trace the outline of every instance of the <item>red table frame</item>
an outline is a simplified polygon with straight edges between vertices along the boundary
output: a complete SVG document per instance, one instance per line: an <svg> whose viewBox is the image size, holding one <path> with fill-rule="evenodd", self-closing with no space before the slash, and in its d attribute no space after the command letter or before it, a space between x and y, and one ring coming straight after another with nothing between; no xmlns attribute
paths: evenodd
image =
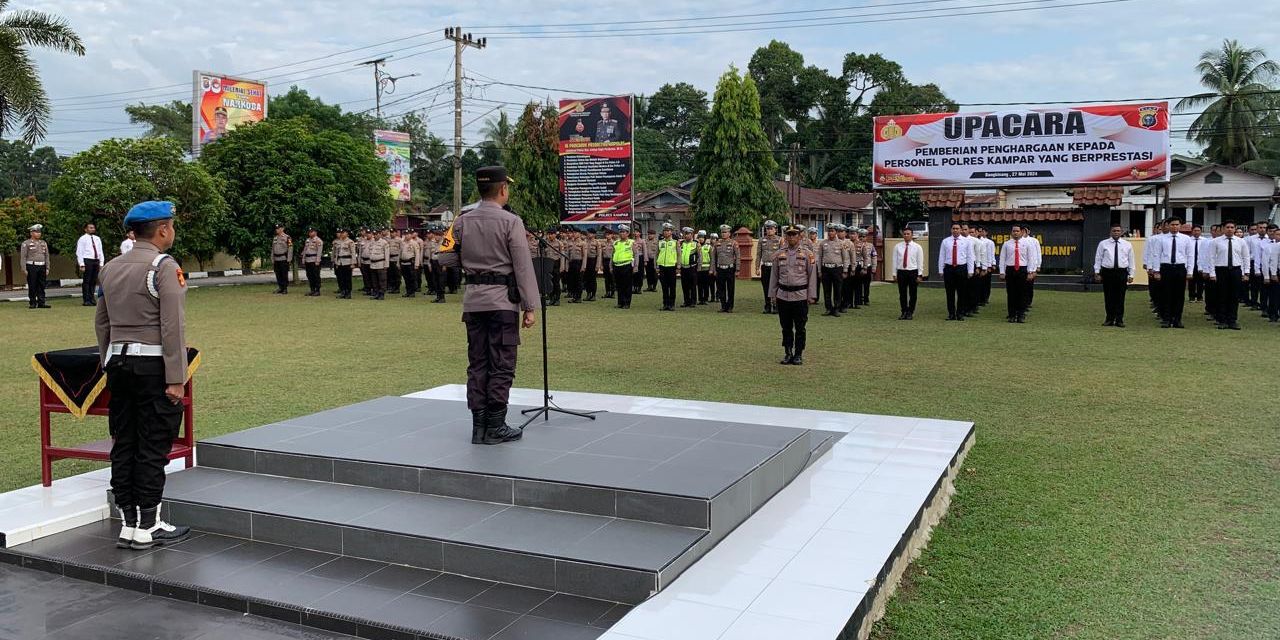
<svg viewBox="0 0 1280 640"><path fill-rule="evenodd" d="M63 459L81 459L108 461L113 440L109 438L69 447L60 447L52 445L51 424L51 413L71 413L49 386L40 379L41 474L43 486L48 487L52 484L52 461ZM183 400L184 410L183 426L168 455L169 460L184 458L188 469L194 465L194 382L192 378L185 383ZM109 390L104 390L87 411L85 415L108 416Z"/></svg>

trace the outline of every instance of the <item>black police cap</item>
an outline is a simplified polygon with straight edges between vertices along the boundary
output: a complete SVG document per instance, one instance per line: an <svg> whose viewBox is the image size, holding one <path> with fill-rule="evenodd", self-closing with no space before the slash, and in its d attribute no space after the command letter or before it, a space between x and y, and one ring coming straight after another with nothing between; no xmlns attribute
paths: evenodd
<svg viewBox="0 0 1280 640"><path fill-rule="evenodd" d="M505 167L499 166L488 166L477 169L475 175L476 181L478 185L493 184L506 182L509 183L515 183L508 175Z"/></svg>

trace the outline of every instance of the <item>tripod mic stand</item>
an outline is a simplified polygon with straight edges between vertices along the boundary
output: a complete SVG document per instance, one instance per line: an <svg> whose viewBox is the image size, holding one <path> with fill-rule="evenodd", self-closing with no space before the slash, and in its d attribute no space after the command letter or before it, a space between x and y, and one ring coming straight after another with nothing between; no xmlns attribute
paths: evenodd
<svg viewBox="0 0 1280 640"><path fill-rule="evenodd" d="M560 408L552 403L552 397L549 390L548 344L547 329L547 303L548 293L545 289L543 279L550 280L550 274L545 273L547 253L548 250L567 260L568 256L549 244L543 232L535 235L539 245L538 257L545 272L539 276L539 285L543 370L543 406L521 411L522 415L530 416L519 428L523 429L541 416L545 422L549 421L551 411L555 412L595 420L594 414L599 411L574 411Z"/></svg>

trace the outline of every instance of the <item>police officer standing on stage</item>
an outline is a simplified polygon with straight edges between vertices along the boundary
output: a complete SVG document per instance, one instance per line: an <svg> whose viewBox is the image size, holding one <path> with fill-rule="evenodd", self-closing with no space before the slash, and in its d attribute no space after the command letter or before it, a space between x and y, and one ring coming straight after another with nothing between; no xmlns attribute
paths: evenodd
<svg viewBox="0 0 1280 640"><path fill-rule="evenodd" d="M289 283L289 270L292 257L293 241L285 232L284 224L276 223L275 228L275 234L271 243L272 263L277 285L275 294L286 295Z"/></svg>
<svg viewBox="0 0 1280 640"><path fill-rule="evenodd" d="M1097 247L1094 266L1095 280L1103 284L1106 315L1105 326L1125 327L1124 319L1126 287L1133 282L1136 261L1132 245L1122 238L1123 227L1117 223L1111 226L1110 238L1102 240Z"/></svg>
<svg viewBox="0 0 1280 640"><path fill-rule="evenodd" d="M456 218L443 244L439 260L442 265L464 268L467 274L462 318L467 330L468 358L467 403L473 415L472 444L498 444L520 439L522 432L505 424L510 387L514 378L520 325L527 329L535 324L534 310L539 300L539 292L521 218L503 209L509 198L511 184L504 167L492 166L476 170L476 181L481 200L476 208Z"/></svg>
<svg viewBox="0 0 1280 640"><path fill-rule="evenodd" d="M769 282L773 265L773 256L781 249L782 243L778 235L778 224L772 220L765 220L763 228L763 236L757 243L755 259L755 268L756 274L760 279L765 299L763 314L771 314L775 312L768 294Z"/></svg>
<svg viewBox="0 0 1280 640"><path fill-rule="evenodd" d="M337 237L332 244L331 257L339 290L337 298L350 300L353 286L352 279L353 268L357 260L357 252L356 243L349 238L347 230L340 227L337 231Z"/></svg>
<svg viewBox="0 0 1280 640"><path fill-rule="evenodd" d="M304 243L303 254L303 264L309 287L308 297L315 297L320 295L320 285L321 281L320 272L324 243L315 228L307 228L308 237Z"/></svg>
<svg viewBox="0 0 1280 640"><path fill-rule="evenodd" d="M678 242L673 236L674 225L665 222L662 226L662 235L660 239L655 240L650 243L656 255L654 261L658 270L662 296L662 302L661 311L674 311L675 301L675 289L676 271L679 257Z"/></svg>
<svg viewBox="0 0 1280 640"><path fill-rule="evenodd" d="M25 268L29 302L29 308L34 309L39 308L46 309L51 307L46 304L45 290L49 259L49 249L47 243L42 239L43 225L37 223L29 228L29 238L20 245L20 262Z"/></svg>
<svg viewBox="0 0 1280 640"><path fill-rule="evenodd" d="M734 308L736 276L740 260L740 248L732 235L730 226L723 223L720 227L720 238L716 243L714 250L715 260L717 297L721 304L721 312L732 313Z"/></svg>
<svg viewBox="0 0 1280 640"><path fill-rule="evenodd" d="M809 305L817 301L818 285L815 256L800 246L802 229L797 226L789 226L785 231L786 246L772 256L774 267L771 273L767 295L777 309L781 326L784 357L780 364L789 365L803 365L802 357L806 344L806 329Z"/></svg>
<svg viewBox="0 0 1280 640"><path fill-rule="evenodd" d="M160 515L168 456L183 419L188 365L184 331L185 279L178 263L164 253L174 244L173 203L153 201L134 205L123 222L137 233L134 250L107 263L101 271L102 296L96 307L95 328L109 392L109 430L114 440L111 451L111 489L123 523L116 547L143 550L178 542L189 536L190 528L166 524Z"/></svg>

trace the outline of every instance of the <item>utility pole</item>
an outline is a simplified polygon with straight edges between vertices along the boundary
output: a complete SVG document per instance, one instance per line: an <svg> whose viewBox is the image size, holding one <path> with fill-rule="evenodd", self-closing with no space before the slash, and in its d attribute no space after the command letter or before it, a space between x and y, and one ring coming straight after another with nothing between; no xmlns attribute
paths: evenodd
<svg viewBox="0 0 1280 640"><path fill-rule="evenodd" d="M377 120L381 120L381 99L384 94L389 95L394 93L397 80L418 76L418 73L395 77L379 68L386 63L390 56L360 63L356 66L372 66L374 71L375 89L375 112Z"/></svg>
<svg viewBox="0 0 1280 640"><path fill-rule="evenodd" d="M445 28L445 37L455 43L454 122L455 135L454 146L453 215L457 216L461 213L462 203L462 83L463 76L462 53L466 47L473 47L477 49L483 49L487 43L487 38L473 39L470 33L462 33L460 27Z"/></svg>

